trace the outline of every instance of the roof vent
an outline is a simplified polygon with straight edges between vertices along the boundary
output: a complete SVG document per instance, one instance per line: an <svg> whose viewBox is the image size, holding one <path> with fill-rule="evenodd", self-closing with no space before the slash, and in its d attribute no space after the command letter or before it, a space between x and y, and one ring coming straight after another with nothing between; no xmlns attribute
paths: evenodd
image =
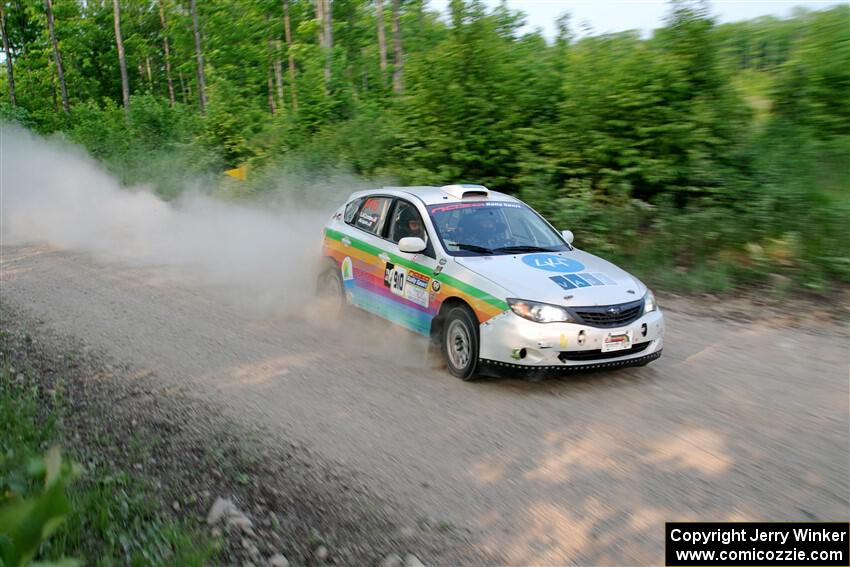
<svg viewBox="0 0 850 567"><path fill-rule="evenodd" d="M441 187L441 190L449 195L458 199L462 199L472 197L489 197L489 189L482 185L470 184L456 184L454 185L448 185Z"/></svg>

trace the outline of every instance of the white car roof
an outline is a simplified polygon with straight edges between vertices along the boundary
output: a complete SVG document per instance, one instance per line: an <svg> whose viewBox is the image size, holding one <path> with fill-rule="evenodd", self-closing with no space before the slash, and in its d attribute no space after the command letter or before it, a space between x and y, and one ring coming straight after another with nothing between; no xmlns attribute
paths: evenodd
<svg viewBox="0 0 850 567"><path fill-rule="evenodd" d="M359 191L352 194L351 198L356 198L376 194L406 197L414 196L421 200L425 205L430 205L451 202L486 200L491 201L501 201L520 202L515 198L506 194L490 190L481 185L462 184L460 185L449 185L440 187L432 186L414 186L404 187L389 186L378 189Z"/></svg>

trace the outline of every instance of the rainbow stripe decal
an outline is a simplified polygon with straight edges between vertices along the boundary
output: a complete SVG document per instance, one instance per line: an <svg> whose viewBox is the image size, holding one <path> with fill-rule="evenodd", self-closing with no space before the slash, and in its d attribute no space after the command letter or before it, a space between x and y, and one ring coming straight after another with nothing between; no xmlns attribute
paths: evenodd
<svg viewBox="0 0 850 567"><path fill-rule="evenodd" d="M347 295L352 304L427 336L430 332L431 322L438 313L443 301L450 297L460 298L470 305L481 323L509 309L507 303L481 290L443 273L433 276L433 269L389 252L356 238L331 229L326 229L323 244L323 254L333 259L340 267ZM350 241L347 246L340 241L344 238ZM383 255L386 261L377 256Z"/></svg>

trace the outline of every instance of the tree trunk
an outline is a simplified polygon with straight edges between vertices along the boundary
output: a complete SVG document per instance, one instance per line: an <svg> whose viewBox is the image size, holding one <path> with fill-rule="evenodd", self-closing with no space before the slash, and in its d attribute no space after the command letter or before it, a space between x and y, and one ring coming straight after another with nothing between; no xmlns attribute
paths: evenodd
<svg viewBox="0 0 850 567"><path fill-rule="evenodd" d="M325 68L325 74L326 82L330 82L332 67L333 32L332 19L332 11L331 0L324 0L325 4L324 11L325 47L327 51L327 56Z"/></svg>
<svg viewBox="0 0 850 567"><path fill-rule="evenodd" d="M186 84L185 84L183 75L182 71L178 71L178 76L180 84L183 101L184 104L187 104L192 97L190 87Z"/></svg>
<svg viewBox="0 0 850 567"><path fill-rule="evenodd" d="M449 0L449 7L451 15L452 25L455 35L459 32L463 25L463 21L465 9L463 0Z"/></svg>
<svg viewBox="0 0 850 567"><path fill-rule="evenodd" d="M54 59L58 78L60 85L60 89L62 101L62 106L65 113L69 113L69 107L67 91L61 59L61 55L56 37L52 5L52 0L45 0L48 24L53 50Z"/></svg>
<svg viewBox="0 0 850 567"><path fill-rule="evenodd" d="M283 80L282 71L282 63L280 57L280 50L281 44L280 40L274 40L274 72L278 98L280 108L283 112L285 109L285 101Z"/></svg>
<svg viewBox="0 0 850 567"><path fill-rule="evenodd" d="M190 7L193 23L193 29L197 63L198 92L199 96L199 109L201 114L205 116L206 99L205 94L204 60L201 45L201 41L199 27L199 23L196 5L196 0L190 0Z"/></svg>
<svg viewBox="0 0 850 567"><path fill-rule="evenodd" d="M57 114L59 111L59 105L57 97L57 93L56 80L55 72L51 72L51 85L52 101L54 110Z"/></svg>
<svg viewBox="0 0 850 567"><path fill-rule="evenodd" d="M268 100L269 109L271 114L274 115L276 114L276 107L274 93L273 74L271 61L269 61L267 66L268 68L267 78Z"/></svg>
<svg viewBox="0 0 850 567"><path fill-rule="evenodd" d="M333 37L332 36L332 13L330 0L316 0L316 13L317 19L320 25L319 30L319 38L320 50L324 56L325 60L324 73L326 90L328 90L331 77Z"/></svg>
<svg viewBox="0 0 850 567"><path fill-rule="evenodd" d="M16 107L16 99L14 79L12 57L11 51L6 30L5 13L4 4L0 3L0 34L2 34L2 41L5 54L7 71L7 77L10 101L12 107Z"/></svg>
<svg viewBox="0 0 850 567"><path fill-rule="evenodd" d="M383 9L383 0L375 0L376 10L377 30L381 73L383 82L383 76L387 68L387 50L385 32L385 25Z"/></svg>
<svg viewBox="0 0 850 567"><path fill-rule="evenodd" d="M320 48L324 48L325 44L324 23L324 0L315 0L316 18L318 25L317 33L318 35L318 40Z"/></svg>
<svg viewBox="0 0 850 567"><path fill-rule="evenodd" d="M149 91L153 90L152 72L151 65L150 56L146 54L145 59L147 78L149 87Z"/></svg>
<svg viewBox="0 0 850 567"><path fill-rule="evenodd" d="M331 0L324 0L324 21L325 43L325 47L330 51L333 47L333 39L332 16L332 9Z"/></svg>
<svg viewBox="0 0 850 567"><path fill-rule="evenodd" d="M361 88L363 92L368 92L369 88L368 69L364 66L361 71L362 84ZM361 49L361 58L365 61L367 58L367 50L365 47Z"/></svg>
<svg viewBox="0 0 850 567"><path fill-rule="evenodd" d="M416 0L415 5L414 3L417 22L417 35L421 35L421 32L424 28L424 15L425 13L424 0Z"/></svg>
<svg viewBox="0 0 850 567"><path fill-rule="evenodd" d="M354 101L359 101L359 95L354 78L354 73L353 69L351 65L347 65L344 72L346 81L352 88L351 95Z"/></svg>
<svg viewBox="0 0 850 567"><path fill-rule="evenodd" d="M290 78L290 87L293 111L297 111L297 99L294 56L292 48L292 42L290 22L288 0L283 0L285 37L287 45L288 59L288 63Z"/></svg>
<svg viewBox="0 0 850 567"><path fill-rule="evenodd" d="M170 105L173 109L175 105L175 97L171 71L170 54L170 47L167 32L167 28L163 4L163 0L160 0L159 5L160 20L161 22L163 33L163 40L166 75L169 95Z"/></svg>
<svg viewBox="0 0 850 567"><path fill-rule="evenodd" d="M402 41L400 29L399 18L400 4L399 0L392 0L392 29L394 48L393 86L394 93L403 93L403 58Z"/></svg>
<svg viewBox="0 0 850 567"><path fill-rule="evenodd" d="M268 35L267 40L267 81L268 103L271 115L276 115L275 87L274 82L274 63L275 57L272 38Z"/></svg>
<svg viewBox="0 0 850 567"><path fill-rule="evenodd" d="M118 54L122 88L122 97L125 115L125 119L129 120L129 83L126 66L126 61L124 47L120 27L120 8L118 0L113 0L113 9L115 37Z"/></svg>

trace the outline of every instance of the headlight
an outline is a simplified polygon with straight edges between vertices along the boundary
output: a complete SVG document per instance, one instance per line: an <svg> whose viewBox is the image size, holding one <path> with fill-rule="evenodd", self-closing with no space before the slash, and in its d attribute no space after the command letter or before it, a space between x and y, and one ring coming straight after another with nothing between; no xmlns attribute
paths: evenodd
<svg viewBox="0 0 850 567"><path fill-rule="evenodd" d="M655 296L651 290L647 290L647 292L644 297L644 314L649 313L658 309L658 305Z"/></svg>
<svg viewBox="0 0 850 567"><path fill-rule="evenodd" d="M526 300L508 298L507 302L514 313L526 319L540 323L561 322L575 322L566 309L558 306Z"/></svg>

